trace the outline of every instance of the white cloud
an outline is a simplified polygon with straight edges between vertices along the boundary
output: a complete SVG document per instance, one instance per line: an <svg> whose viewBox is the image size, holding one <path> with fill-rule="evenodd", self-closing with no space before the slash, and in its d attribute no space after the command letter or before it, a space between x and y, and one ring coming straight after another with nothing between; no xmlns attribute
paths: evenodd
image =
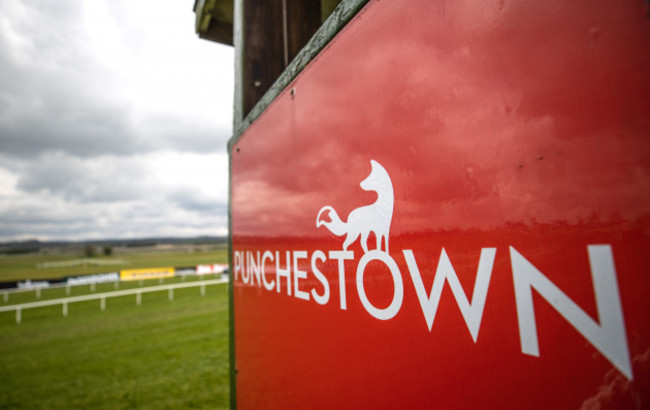
<svg viewBox="0 0 650 410"><path fill-rule="evenodd" d="M201 40L194 34L194 16L191 2L141 0L136 2L121 0L72 0L64 3L30 0L23 2L0 2L0 111L0 240L23 238L75 239L90 238L224 234L226 230L227 178L226 140L231 134L233 82L233 48Z"/></svg>
<svg viewBox="0 0 650 410"><path fill-rule="evenodd" d="M10 160L12 170L0 168L0 238L23 239L37 237L44 239L68 238L66 239L169 236L188 235L221 235L226 233L227 185L227 159L225 154L201 154L165 152L158 152L126 157L114 156L101 157L90 161L58 154L47 155L42 158L43 163L36 167L28 160Z"/></svg>

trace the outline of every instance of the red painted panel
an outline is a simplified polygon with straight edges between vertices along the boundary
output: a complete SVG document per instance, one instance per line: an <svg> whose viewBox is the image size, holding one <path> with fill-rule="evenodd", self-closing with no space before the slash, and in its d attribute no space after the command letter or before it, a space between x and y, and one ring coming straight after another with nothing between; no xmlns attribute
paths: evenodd
<svg viewBox="0 0 650 410"><path fill-rule="evenodd" d="M247 408L633 408L650 403L650 85L650 22L644 1L468 1L393 0L371 2L291 85L296 95L286 90L246 132L232 151L235 333L238 407ZM384 234L389 219L389 249L377 250L376 238ZM353 259L339 260L347 236ZM354 236L368 234L368 253ZM371 159L381 165L390 180L371 165ZM334 209L343 223L330 223Z"/></svg>

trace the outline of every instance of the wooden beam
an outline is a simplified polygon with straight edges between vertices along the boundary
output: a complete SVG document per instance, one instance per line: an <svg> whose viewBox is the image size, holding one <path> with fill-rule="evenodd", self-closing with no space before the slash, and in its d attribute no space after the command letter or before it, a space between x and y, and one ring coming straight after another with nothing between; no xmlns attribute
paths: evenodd
<svg viewBox="0 0 650 410"><path fill-rule="evenodd" d="M242 78L243 84L243 110L245 116L262 97L320 26L321 22L321 5L320 0L243 0L243 73Z"/></svg>
<svg viewBox="0 0 650 410"><path fill-rule="evenodd" d="M270 87L284 69L284 45L282 21L283 17L282 0L244 0L244 15L243 40L244 51L243 84L243 105L244 113L248 113Z"/></svg>
<svg viewBox="0 0 650 410"><path fill-rule="evenodd" d="M285 0L287 13L287 32L288 60L284 66L288 65L295 57L298 53L307 43L321 25L321 0Z"/></svg>

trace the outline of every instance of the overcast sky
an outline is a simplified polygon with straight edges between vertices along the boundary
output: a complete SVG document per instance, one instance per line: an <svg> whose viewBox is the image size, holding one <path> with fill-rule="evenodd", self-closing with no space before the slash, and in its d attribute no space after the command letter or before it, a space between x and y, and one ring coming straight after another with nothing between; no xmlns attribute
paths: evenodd
<svg viewBox="0 0 650 410"><path fill-rule="evenodd" d="M132 238L165 236L223 235L227 233L227 163L226 142L231 134L233 82L233 48L199 39L194 32L193 0L64 0L2 0L0 4L0 241L34 238L45 240L56 239Z"/></svg>

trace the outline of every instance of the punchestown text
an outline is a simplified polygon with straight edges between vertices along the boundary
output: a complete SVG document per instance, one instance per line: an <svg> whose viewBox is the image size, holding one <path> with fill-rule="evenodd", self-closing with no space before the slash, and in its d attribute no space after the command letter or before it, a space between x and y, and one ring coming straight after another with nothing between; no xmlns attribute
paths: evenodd
<svg viewBox="0 0 650 410"><path fill-rule="evenodd" d="M610 245L588 245L587 249L599 322L593 319L511 245L509 249L522 354L540 357L533 299L533 289L565 319L614 366L629 379L633 378L612 250ZM346 272L346 261L355 261L354 252L350 250L313 251L297 250L252 251L235 249L233 256L234 282L262 288L270 292L285 293L289 296L323 305L330 303L331 287L325 274L320 270L326 261L337 261L338 284L345 284L347 275L353 272ZM431 331L445 283L449 285L473 340L477 340L490 283L497 248L481 248L477 267L477 273L471 300L467 296L461 285L447 252L442 248L431 288L428 292L425 288L416 255L408 249L402 251L414 293L419 302L427 327ZM401 270L396 262L388 253L378 250L369 250L361 257L354 273L358 298L369 315L380 320L389 320L395 317L400 311L406 290ZM364 274L370 262L384 264L390 272L394 286L391 303L387 307L377 308L368 298L364 285ZM340 309L347 310L346 286L338 285ZM305 265L311 266L311 271L304 270Z"/></svg>

